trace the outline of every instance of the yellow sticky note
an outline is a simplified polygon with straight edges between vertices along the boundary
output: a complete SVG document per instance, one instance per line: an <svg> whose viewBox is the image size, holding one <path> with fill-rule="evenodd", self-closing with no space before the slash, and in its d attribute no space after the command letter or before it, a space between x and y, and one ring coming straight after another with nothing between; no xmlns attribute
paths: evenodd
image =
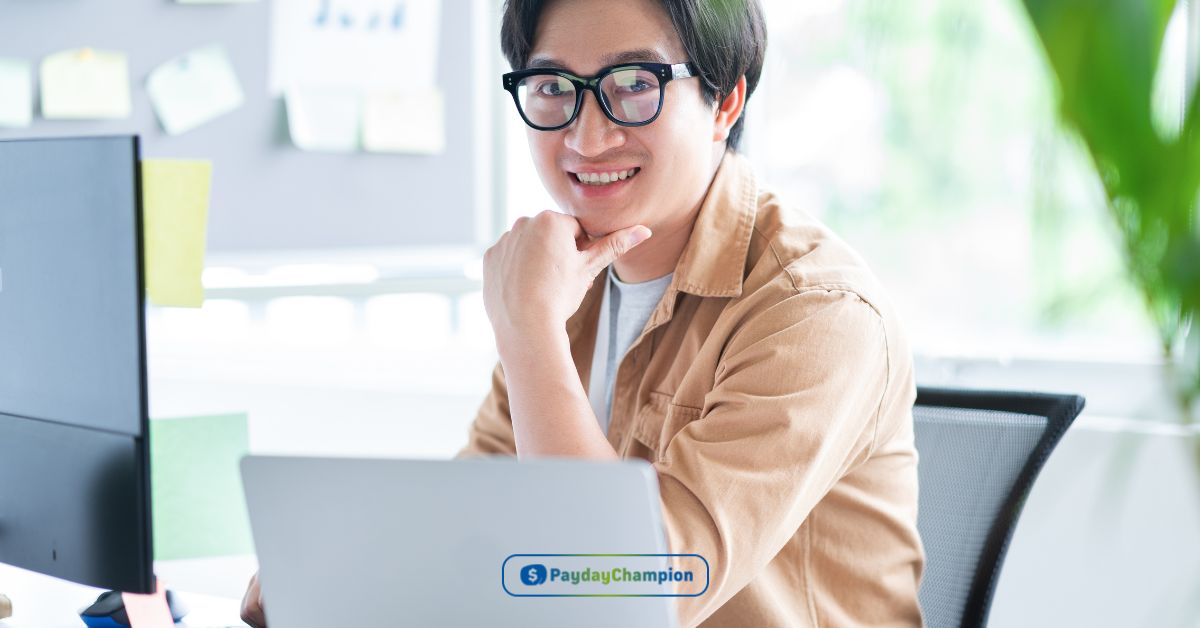
<svg viewBox="0 0 1200 628"><path fill-rule="evenodd" d="M362 98L356 90L333 88L295 88L287 90L285 95L290 136L297 148L313 151L352 152L358 149L362 104Z"/></svg>
<svg viewBox="0 0 1200 628"><path fill-rule="evenodd" d="M42 62L40 69L42 116L48 119L119 119L129 117L131 109L128 64L126 55L119 52L93 50L86 48L59 52L46 57Z"/></svg>
<svg viewBox="0 0 1200 628"><path fill-rule="evenodd" d="M227 54L221 46L213 45L194 50L170 60L154 70L147 79L147 91L163 128L171 135L183 133L240 107L243 102L243 93Z"/></svg>
<svg viewBox="0 0 1200 628"><path fill-rule="evenodd" d="M159 306L200 307L205 299L200 276L203 272L212 163L202 160L180 160L157 159L141 161L146 285L150 300Z"/></svg>
<svg viewBox="0 0 1200 628"><path fill-rule="evenodd" d="M0 127L26 127L30 125L32 117L32 81L30 64L23 59L0 58Z"/></svg>
<svg viewBox="0 0 1200 628"><path fill-rule="evenodd" d="M363 122L363 146L367 151L436 154L444 152L444 103L441 91L433 88L403 92L386 92L369 94L364 105Z"/></svg>

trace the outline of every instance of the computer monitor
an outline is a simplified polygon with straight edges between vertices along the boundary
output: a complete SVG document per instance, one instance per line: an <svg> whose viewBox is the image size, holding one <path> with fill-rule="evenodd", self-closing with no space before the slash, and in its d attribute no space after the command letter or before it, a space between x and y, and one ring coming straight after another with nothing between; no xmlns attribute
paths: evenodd
<svg viewBox="0 0 1200 628"><path fill-rule="evenodd" d="M123 136L0 141L0 562L95 587L142 593L154 592L152 554L142 256L142 231L138 137Z"/></svg>

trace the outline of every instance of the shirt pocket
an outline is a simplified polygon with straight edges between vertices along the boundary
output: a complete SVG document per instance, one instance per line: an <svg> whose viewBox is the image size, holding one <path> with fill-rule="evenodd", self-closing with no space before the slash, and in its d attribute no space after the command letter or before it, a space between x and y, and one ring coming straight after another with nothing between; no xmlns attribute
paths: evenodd
<svg viewBox="0 0 1200 628"><path fill-rule="evenodd" d="M653 463L661 459L665 445L669 443L676 433L689 423L699 418L701 410L672 403L670 394L658 392L651 392L649 401L638 412L633 428L626 457L635 457L644 459Z"/></svg>

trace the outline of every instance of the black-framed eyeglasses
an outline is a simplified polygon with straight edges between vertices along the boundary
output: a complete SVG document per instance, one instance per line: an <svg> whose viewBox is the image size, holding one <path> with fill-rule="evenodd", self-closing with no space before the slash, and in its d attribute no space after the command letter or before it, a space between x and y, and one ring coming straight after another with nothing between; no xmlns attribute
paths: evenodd
<svg viewBox="0 0 1200 628"><path fill-rule="evenodd" d="M653 122L661 112L666 84L672 80L697 76L691 63L666 64L637 62L613 65L603 69L593 77L579 77L563 70L546 68L528 69L506 73L502 76L504 89L510 93L523 120L532 128L544 131L558 130L570 125L577 117L582 107L584 91L592 91L606 116L616 124L628 127L642 126Z"/></svg>

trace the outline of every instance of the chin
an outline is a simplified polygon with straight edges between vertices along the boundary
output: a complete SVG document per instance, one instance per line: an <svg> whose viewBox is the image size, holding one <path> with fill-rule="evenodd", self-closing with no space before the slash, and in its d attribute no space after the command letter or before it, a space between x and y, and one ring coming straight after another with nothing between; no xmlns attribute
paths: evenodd
<svg viewBox="0 0 1200 628"><path fill-rule="evenodd" d="M638 224L632 216L621 208L608 209L595 207L584 209L577 207L569 207L567 213L577 219L585 232L590 236L594 238L602 237L614 231Z"/></svg>
<svg viewBox="0 0 1200 628"><path fill-rule="evenodd" d="M594 239L602 238L613 232L636 223L624 224L620 224L605 220L592 220L576 215L582 228L589 238Z"/></svg>

